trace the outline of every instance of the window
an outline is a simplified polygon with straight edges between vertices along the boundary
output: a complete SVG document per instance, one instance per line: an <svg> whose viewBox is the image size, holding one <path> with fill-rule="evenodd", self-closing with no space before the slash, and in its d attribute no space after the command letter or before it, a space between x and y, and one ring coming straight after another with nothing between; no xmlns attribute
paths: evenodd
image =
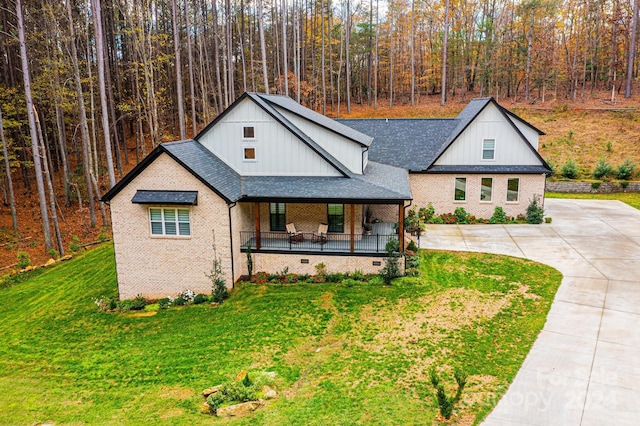
<svg viewBox="0 0 640 426"><path fill-rule="evenodd" d="M455 178L455 190L454 201L465 201L466 199L466 178Z"/></svg>
<svg viewBox="0 0 640 426"><path fill-rule="evenodd" d="M161 208L150 208L149 211L150 217L151 235L166 236L190 236L190 213L189 209Z"/></svg>
<svg viewBox="0 0 640 426"><path fill-rule="evenodd" d="M243 138L246 139L254 139L255 137L255 130L253 126L244 126L243 129Z"/></svg>
<svg viewBox="0 0 640 426"><path fill-rule="evenodd" d="M480 201L490 202L492 199L492 185L493 179L491 178L482 178L481 181L481 188Z"/></svg>
<svg viewBox="0 0 640 426"><path fill-rule="evenodd" d="M244 148L244 159L247 160L254 160L256 159L256 155L255 148Z"/></svg>
<svg viewBox="0 0 640 426"><path fill-rule="evenodd" d="M507 184L507 196L506 201L509 202L518 202L519 200L519 178L509 178Z"/></svg>
<svg viewBox="0 0 640 426"><path fill-rule="evenodd" d="M271 231L284 231L286 226L285 221L285 203L270 203L270 227Z"/></svg>
<svg viewBox="0 0 640 426"><path fill-rule="evenodd" d="M328 218L328 232L344 232L344 206L341 204L327 204Z"/></svg>
<svg viewBox="0 0 640 426"><path fill-rule="evenodd" d="M493 139L484 139L483 141L482 160L494 160L495 158L495 140Z"/></svg>

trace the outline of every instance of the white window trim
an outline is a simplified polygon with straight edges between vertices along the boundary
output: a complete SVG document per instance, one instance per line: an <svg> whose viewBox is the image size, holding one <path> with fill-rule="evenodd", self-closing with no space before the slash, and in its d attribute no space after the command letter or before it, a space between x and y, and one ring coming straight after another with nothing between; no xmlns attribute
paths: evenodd
<svg viewBox="0 0 640 426"><path fill-rule="evenodd" d="M242 149L242 161L246 163L256 163L258 160L258 151L256 147L254 146L243 146ZM255 158L251 159L245 158L245 150L248 149L254 149L254 152Z"/></svg>
<svg viewBox="0 0 640 426"><path fill-rule="evenodd" d="M518 176L517 178L507 178L507 182L505 202L508 204L517 204L520 202L520 198L521 180ZM518 181L518 186L517 197L516 201L508 201L509 188L508 184L509 180L513 180L511 179L517 179Z"/></svg>
<svg viewBox="0 0 640 426"><path fill-rule="evenodd" d="M151 238L159 238L182 239L190 239L193 234L193 223L191 213L191 208L188 206L171 206L164 205L160 206L152 206L148 207L147 212L149 228L149 234ZM164 215L164 210L175 210L176 218L176 235L166 234L166 229ZM151 209L160 209L162 213L162 234L153 234L152 230ZM190 232L189 235L180 235L178 215L178 210L187 210L189 214L189 228Z"/></svg>
<svg viewBox="0 0 640 426"><path fill-rule="evenodd" d="M454 187L453 196L454 194L453 201L455 203L466 203L468 198L468 193L467 189L468 185L468 178L466 177L456 176L458 177L454 177L453 185ZM465 179L465 199L463 200L456 200L455 196L456 190L456 185L457 179Z"/></svg>
<svg viewBox="0 0 640 426"><path fill-rule="evenodd" d="M481 147L480 160L484 162L494 162L496 161L497 141L495 138L483 138ZM493 141L494 143L493 154L493 158L489 159L483 159L484 155L483 154L485 150L484 146L485 142L486 141Z"/></svg>
<svg viewBox="0 0 640 426"><path fill-rule="evenodd" d="M479 203L489 204L493 203L494 185L494 181L496 180L492 177L480 177L480 190L479 199L480 197ZM482 200L482 180L484 179L491 179L491 196L490 200Z"/></svg>
<svg viewBox="0 0 640 426"><path fill-rule="evenodd" d="M256 126L252 124L244 124L242 125L241 136L243 141L255 141L256 139ZM245 137L244 134L244 129L248 127L252 127L254 131L254 136L252 137Z"/></svg>

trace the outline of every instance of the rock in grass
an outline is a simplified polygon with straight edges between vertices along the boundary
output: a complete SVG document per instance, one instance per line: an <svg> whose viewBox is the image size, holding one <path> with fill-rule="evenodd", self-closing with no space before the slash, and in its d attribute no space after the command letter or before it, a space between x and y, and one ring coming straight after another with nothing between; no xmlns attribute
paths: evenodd
<svg viewBox="0 0 640 426"><path fill-rule="evenodd" d="M266 399L273 399L277 397L277 392L273 389L267 385L266 385L262 387L261 391L263 392L265 400Z"/></svg>
<svg viewBox="0 0 640 426"><path fill-rule="evenodd" d="M256 401L251 401L242 403L220 408L216 410L216 415L219 417L233 417L240 416L251 413L257 409L263 404L262 400L258 400Z"/></svg>
<svg viewBox="0 0 640 426"><path fill-rule="evenodd" d="M206 400L201 406L200 412L203 414L211 414L211 408L208 402Z"/></svg>
<svg viewBox="0 0 640 426"><path fill-rule="evenodd" d="M222 385L217 385L206 389L202 391L202 396L206 397L205 398L219 391L222 387Z"/></svg>
<svg viewBox="0 0 640 426"><path fill-rule="evenodd" d="M46 267L50 266L56 263L56 260L55 260L51 258L43 265Z"/></svg>

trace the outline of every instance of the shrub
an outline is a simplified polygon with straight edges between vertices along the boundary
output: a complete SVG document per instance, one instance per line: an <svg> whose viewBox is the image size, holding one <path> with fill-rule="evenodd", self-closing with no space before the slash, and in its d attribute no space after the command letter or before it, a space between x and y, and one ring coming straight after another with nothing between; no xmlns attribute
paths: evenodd
<svg viewBox="0 0 640 426"><path fill-rule="evenodd" d="M332 274L327 274L326 277L326 281L329 282L334 283L338 283L342 282L345 278L344 274L340 273L334 273Z"/></svg>
<svg viewBox="0 0 640 426"><path fill-rule="evenodd" d="M217 279L212 290L212 301L215 303L220 303L229 297L229 292L224 281L221 279Z"/></svg>
<svg viewBox="0 0 640 426"><path fill-rule="evenodd" d="M178 295L178 297L182 297L186 302L187 303L192 303L196 295L192 290L186 289L188 290L185 290Z"/></svg>
<svg viewBox="0 0 640 426"><path fill-rule="evenodd" d="M416 252L418 251L418 247L416 243L412 240L411 240L407 246L407 250L414 251L412 252Z"/></svg>
<svg viewBox="0 0 640 426"><path fill-rule="evenodd" d="M123 300L118 302L117 305L117 309L122 312L129 312L132 308L133 304L133 300L127 299L128 300Z"/></svg>
<svg viewBox="0 0 640 426"><path fill-rule="evenodd" d="M253 283L259 284L263 284L267 282L268 280L268 274L265 272L258 272L252 277L250 281Z"/></svg>
<svg viewBox="0 0 640 426"><path fill-rule="evenodd" d="M99 311L102 312L107 312L116 309L117 305L115 298L108 298L103 295L101 295L97 300L96 298L95 303L97 306Z"/></svg>
<svg viewBox="0 0 640 426"><path fill-rule="evenodd" d="M205 303L207 300L207 296L203 294L199 293L198 295L197 293L193 299L193 304L195 305Z"/></svg>
<svg viewBox="0 0 640 426"><path fill-rule="evenodd" d="M267 276L267 280L270 282L275 283L279 281L280 274L270 274Z"/></svg>
<svg viewBox="0 0 640 426"><path fill-rule="evenodd" d="M445 224L445 220L441 216L437 216L430 219L429 223L434 224Z"/></svg>
<svg viewBox="0 0 640 426"><path fill-rule="evenodd" d="M613 172L613 166L607 162L605 158L600 158L594 169L593 173L593 177L597 179L608 178Z"/></svg>
<svg viewBox="0 0 640 426"><path fill-rule="evenodd" d="M78 237L73 235L71 243L69 245L69 250L72 252L76 252L80 250L81 248L80 241Z"/></svg>
<svg viewBox="0 0 640 426"><path fill-rule="evenodd" d="M17 265L19 269L24 269L31 265L31 261L30 257L28 253L23 251L18 251L17 254Z"/></svg>
<svg viewBox="0 0 640 426"><path fill-rule="evenodd" d="M295 283L299 280L299 276L297 274L293 273L289 273L285 275L284 280L285 283Z"/></svg>
<svg viewBox="0 0 640 426"><path fill-rule="evenodd" d="M629 182L627 181L622 181L621 180L620 185L622 189L626 189L629 185Z"/></svg>
<svg viewBox="0 0 640 426"><path fill-rule="evenodd" d="M493 216L490 218L489 223L494 224L502 224L507 223L507 216L502 207L500 206L496 206L494 210Z"/></svg>
<svg viewBox="0 0 640 426"><path fill-rule="evenodd" d="M177 306L183 306L188 302L181 296L179 296L174 299L173 304Z"/></svg>
<svg viewBox="0 0 640 426"><path fill-rule="evenodd" d="M385 266L381 270L379 274L383 281L385 285L390 285L393 279L401 276L398 257L399 244L398 240L391 238L387 243L385 247L387 255L385 258Z"/></svg>
<svg viewBox="0 0 640 426"><path fill-rule="evenodd" d="M57 259L58 259L59 255L59 254L56 249L52 248L48 250L48 255L49 253L50 258Z"/></svg>
<svg viewBox="0 0 640 426"><path fill-rule="evenodd" d="M324 263L320 263L315 265L316 275L318 282L325 282L325 278L327 274L327 269L325 264Z"/></svg>
<svg viewBox="0 0 640 426"><path fill-rule="evenodd" d="M100 232L97 237L100 242L106 242L109 238L109 236L105 227L100 228Z"/></svg>
<svg viewBox="0 0 640 426"><path fill-rule="evenodd" d="M160 310L164 310L169 308L171 304L171 299L167 298L163 298L158 300L158 306Z"/></svg>
<svg viewBox="0 0 640 426"><path fill-rule="evenodd" d="M349 278L344 281L345 285L350 288L359 283L358 282L358 281L354 279L350 278Z"/></svg>
<svg viewBox="0 0 640 426"><path fill-rule="evenodd" d="M210 272L204 274L212 281L212 301L216 303L220 303L230 296L225 283L224 274L222 270L221 261L217 255L215 240L215 234L212 230L212 245L213 253L212 268Z"/></svg>
<svg viewBox="0 0 640 426"><path fill-rule="evenodd" d="M457 222L457 218L453 214L449 212L450 213L444 213L440 215L441 222L436 222L438 223L451 224L456 224Z"/></svg>
<svg viewBox="0 0 640 426"><path fill-rule="evenodd" d="M562 176L569 179L573 179L577 178L578 174L577 166L571 158L569 158L566 163L562 166L561 171Z"/></svg>
<svg viewBox="0 0 640 426"><path fill-rule="evenodd" d="M385 246L385 250L388 254L392 253L400 251L399 250L399 242L398 240L394 238L390 238L387 242Z"/></svg>
<svg viewBox="0 0 640 426"><path fill-rule="evenodd" d="M539 224L543 222L544 211L540 204L539 198L537 194L534 194L527 208L526 213L526 219L527 223L532 224Z"/></svg>
<svg viewBox="0 0 640 426"><path fill-rule="evenodd" d="M251 249L251 245L249 244L247 248L246 254L247 258L247 265L248 271L249 279L250 281L252 277L253 267L253 259Z"/></svg>
<svg viewBox="0 0 640 426"><path fill-rule="evenodd" d="M421 208L418 212L418 214L420 218L423 222L429 222L434 218L435 214L435 210L432 204L430 202L426 208L425 207Z"/></svg>
<svg viewBox="0 0 640 426"><path fill-rule="evenodd" d="M469 222L470 216L468 212L463 208L465 207L457 207L454 211L454 215L456 219L456 222L460 224L468 224Z"/></svg>
<svg viewBox="0 0 640 426"><path fill-rule="evenodd" d="M438 403L440 415L448 420L452 415L454 406L460 399L464 388L467 382L467 375L462 369L456 369L454 373L454 377L458 387L455 396L451 397L447 396L443 385L442 385L435 369L433 366L430 370L430 382L436 390L436 399Z"/></svg>
<svg viewBox="0 0 640 426"><path fill-rule="evenodd" d="M592 182L591 184L591 188L595 190L596 190L600 187L601 183L602 182L597 181L596 182Z"/></svg>
<svg viewBox="0 0 640 426"><path fill-rule="evenodd" d="M139 293L133 300L132 298L131 310L142 310L148 304L147 300L141 295Z"/></svg>
<svg viewBox="0 0 640 426"><path fill-rule="evenodd" d="M355 280L361 281L365 280L365 276L362 270L356 270L350 274L350 277Z"/></svg>
<svg viewBox="0 0 640 426"><path fill-rule="evenodd" d="M406 262L405 264L407 269L418 269L421 263L421 259L419 255L419 254L416 253L416 255L406 257Z"/></svg>
<svg viewBox="0 0 640 426"><path fill-rule="evenodd" d="M419 232L421 228L421 221L414 207L407 213L404 224L406 232L415 233Z"/></svg>
<svg viewBox="0 0 640 426"><path fill-rule="evenodd" d="M632 178L634 170L637 165L627 158L624 162L618 165L615 175L616 179L623 180L628 180Z"/></svg>
<svg viewBox="0 0 640 426"><path fill-rule="evenodd" d="M310 277L310 275L308 274L302 274L298 275L298 281L303 282L307 281Z"/></svg>

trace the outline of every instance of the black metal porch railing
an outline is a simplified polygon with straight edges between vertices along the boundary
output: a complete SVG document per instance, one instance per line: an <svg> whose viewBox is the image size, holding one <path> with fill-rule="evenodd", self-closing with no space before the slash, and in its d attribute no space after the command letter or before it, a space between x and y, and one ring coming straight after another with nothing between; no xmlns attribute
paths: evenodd
<svg viewBox="0 0 640 426"><path fill-rule="evenodd" d="M260 246L258 249L258 239L255 231L240 231L241 243L241 248L244 252L250 244L252 251L298 251L321 252L334 252L347 253L351 252L351 236L348 234L325 234L320 238L311 233L299 233L295 235L279 232L260 232L259 242ZM392 238L397 240L397 235L378 234L366 235L354 234L353 249L353 253L384 253L387 242Z"/></svg>

